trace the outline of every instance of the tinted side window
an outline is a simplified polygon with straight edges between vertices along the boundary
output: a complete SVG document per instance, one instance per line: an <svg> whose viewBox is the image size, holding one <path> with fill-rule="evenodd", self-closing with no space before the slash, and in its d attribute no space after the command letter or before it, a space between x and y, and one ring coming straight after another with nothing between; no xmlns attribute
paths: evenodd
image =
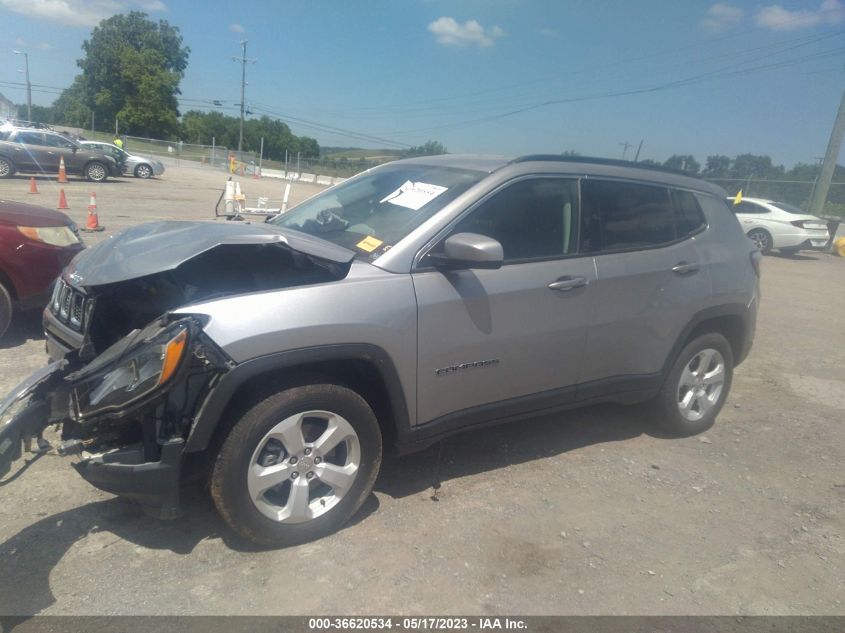
<svg viewBox="0 0 845 633"><path fill-rule="evenodd" d="M20 143L30 145L44 145L43 134L34 132L20 132L17 136L17 141Z"/></svg>
<svg viewBox="0 0 845 633"><path fill-rule="evenodd" d="M649 247L671 242L676 239L675 214L668 189L662 187L600 180L584 180L581 185L582 195L582 233L581 237L582 251L591 253Z"/></svg>
<svg viewBox="0 0 845 633"><path fill-rule="evenodd" d="M460 221L452 233L468 232L477 233L494 238L502 244L505 260L514 260L561 256L574 252L575 235L573 229L577 205L577 181L552 178L537 178L518 182L497 193Z"/></svg>
<svg viewBox="0 0 845 633"><path fill-rule="evenodd" d="M73 147L72 143L63 137L53 134L45 134L45 143L47 146L68 149Z"/></svg>
<svg viewBox="0 0 845 633"><path fill-rule="evenodd" d="M694 195L687 191L674 191L673 194L677 211L677 232L679 238L689 236L705 226L706 221Z"/></svg>
<svg viewBox="0 0 845 633"><path fill-rule="evenodd" d="M768 209L752 203L743 201L736 205L732 205L732 209L734 213L751 214L764 214L769 213Z"/></svg>

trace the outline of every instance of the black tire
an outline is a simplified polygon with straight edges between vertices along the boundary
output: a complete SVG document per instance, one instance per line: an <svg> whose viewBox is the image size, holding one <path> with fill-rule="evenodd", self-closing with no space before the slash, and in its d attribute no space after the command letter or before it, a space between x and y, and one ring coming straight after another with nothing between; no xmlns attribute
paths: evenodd
<svg viewBox="0 0 845 633"><path fill-rule="evenodd" d="M14 174L15 170L13 162L9 159L5 157L0 157L0 179L9 178Z"/></svg>
<svg viewBox="0 0 845 633"><path fill-rule="evenodd" d="M149 179L153 174L153 170L149 165L145 164L139 164L134 171L134 176L138 178Z"/></svg>
<svg viewBox="0 0 845 633"><path fill-rule="evenodd" d="M107 180L108 176L108 169L106 165L98 161L92 161L85 166L84 173L86 179L92 182L103 182Z"/></svg>
<svg viewBox="0 0 845 633"><path fill-rule="evenodd" d="M14 315L13 301L9 292L3 283L0 283L0 340L4 336L11 322Z"/></svg>
<svg viewBox="0 0 845 633"><path fill-rule="evenodd" d="M379 425L371 408L361 396L345 387L329 384L312 384L283 390L255 403L239 419L223 442L214 462L210 483L211 494L218 511L230 527L242 537L260 545L289 546L320 538L338 530L359 510L371 491L380 467L382 455L382 440ZM302 412L323 411L340 416L354 429L360 454L357 470L350 486L334 505L320 515L298 523L284 523L267 517L252 499L247 478L249 469L254 468L255 454L263 455L273 440L267 440L266 435L278 424ZM290 496L293 483L286 480L265 492L283 494L286 485ZM288 465L290 456L286 453L277 462L273 456L272 465ZM324 486L316 475L309 485ZM309 510L318 497L312 500L308 492ZM308 465L301 469L313 468L316 473L318 466ZM301 456L297 470L306 461ZM312 456L309 461L321 463ZM304 476L297 483L303 484Z"/></svg>
<svg viewBox="0 0 845 633"><path fill-rule="evenodd" d="M686 344L678 356L667 377L661 390L652 403L652 409L661 428L672 435L684 437L700 433L711 427L722 408L729 393L732 382L734 360L731 346L721 334L713 333L700 336ZM704 354L706 350L714 350L721 355L724 371L723 384L717 396L714 390L702 397L707 399L706 405L710 407L703 413L699 410L700 418L691 420L681 412L682 395L689 395L692 390L682 384L682 376L687 366L700 367L701 358L698 354ZM709 386L701 384L700 388L710 390ZM693 393L692 398L698 405L698 399ZM719 359L714 354L712 362ZM693 364L698 356L698 365ZM714 401L710 404L710 397L714 397ZM692 415L696 411L690 411L687 415Z"/></svg>
<svg viewBox="0 0 845 633"><path fill-rule="evenodd" d="M748 232L746 236L756 243L760 251L764 254L769 254L773 248L773 239L770 233L764 229L760 228L755 228Z"/></svg>

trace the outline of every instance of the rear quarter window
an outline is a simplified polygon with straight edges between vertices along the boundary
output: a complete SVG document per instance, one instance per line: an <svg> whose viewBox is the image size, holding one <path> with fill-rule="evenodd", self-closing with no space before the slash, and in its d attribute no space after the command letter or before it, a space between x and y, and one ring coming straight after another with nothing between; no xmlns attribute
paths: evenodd
<svg viewBox="0 0 845 633"><path fill-rule="evenodd" d="M675 211L668 189L664 187L612 181L584 180L581 185L582 195L582 251L591 253L649 248L673 242L677 239Z"/></svg>
<svg viewBox="0 0 845 633"><path fill-rule="evenodd" d="M677 215L677 233L679 238L684 238L692 235L698 232L706 226L706 220L698 203L695 196L690 191L679 191L677 190L673 192Z"/></svg>

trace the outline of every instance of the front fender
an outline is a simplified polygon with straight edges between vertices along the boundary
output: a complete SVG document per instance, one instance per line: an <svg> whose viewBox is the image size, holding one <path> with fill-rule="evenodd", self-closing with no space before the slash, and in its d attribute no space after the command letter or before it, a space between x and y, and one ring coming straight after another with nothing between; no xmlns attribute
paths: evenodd
<svg viewBox="0 0 845 633"><path fill-rule="evenodd" d="M189 433L185 447L185 452L197 452L206 449L220 421L221 416L236 392L251 380L260 380L263 375L316 363L340 362L352 360L365 362L376 369L389 396L391 412L398 442L410 436L411 432L410 420L407 402L397 370L390 356L380 347L369 344L346 344L342 345L329 345L292 350L259 357L239 364L223 375L200 408Z"/></svg>

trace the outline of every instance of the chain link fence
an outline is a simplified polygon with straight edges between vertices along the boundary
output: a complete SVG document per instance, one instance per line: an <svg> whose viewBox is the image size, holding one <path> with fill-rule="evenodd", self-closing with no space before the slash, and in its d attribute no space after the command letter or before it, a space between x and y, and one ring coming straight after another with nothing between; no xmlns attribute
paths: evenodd
<svg viewBox="0 0 845 633"><path fill-rule="evenodd" d="M807 210L816 185L815 181L778 180L756 179L721 179L713 178L708 180L724 188L731 196L742 190L743 197L754 197L789 203ZM828 200L822 215L829 216L845 217L845 182L833 182L828 195Z"/></svg>

